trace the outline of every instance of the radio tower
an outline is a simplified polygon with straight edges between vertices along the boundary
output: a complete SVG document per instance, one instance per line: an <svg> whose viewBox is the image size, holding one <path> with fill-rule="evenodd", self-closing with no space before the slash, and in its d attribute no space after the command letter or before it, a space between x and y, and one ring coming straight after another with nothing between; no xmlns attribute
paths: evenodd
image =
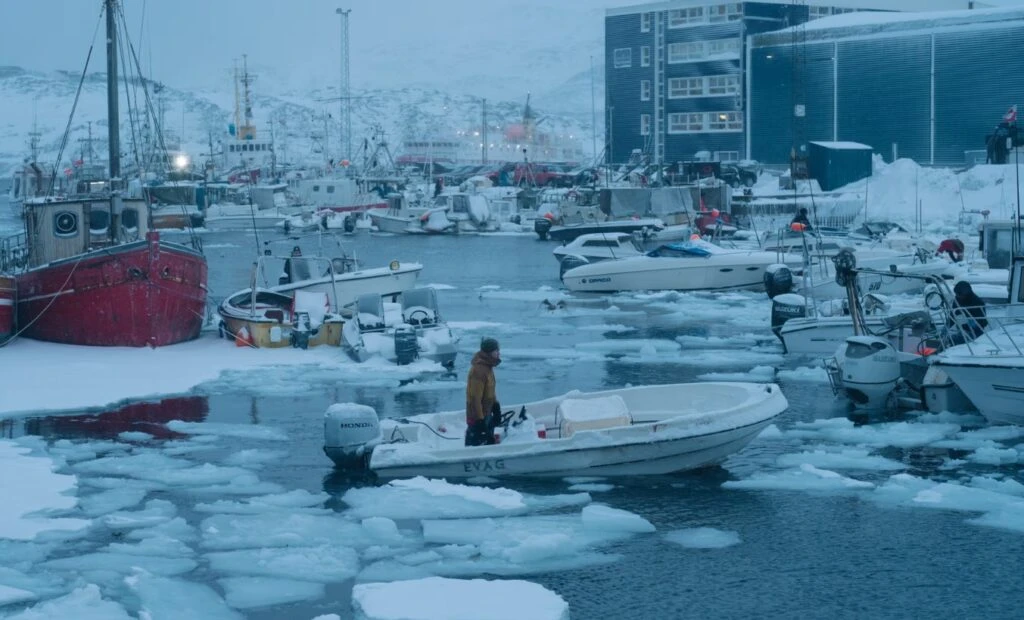
<svg viewBox="0 0 1024 620"><path fill-rule="evenodd" d="M341 115L340 119L345 147L343 158L351 161L352 153L351 110L350 79L349 48L349 15L352 9L345 9L337 8L336 13L341 16L341 38L340 97Z"/></svg>

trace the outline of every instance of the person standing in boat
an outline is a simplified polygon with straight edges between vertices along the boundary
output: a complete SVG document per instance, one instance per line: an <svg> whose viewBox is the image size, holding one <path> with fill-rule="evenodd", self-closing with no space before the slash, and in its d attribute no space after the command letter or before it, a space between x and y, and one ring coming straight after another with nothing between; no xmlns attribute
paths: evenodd
<svg viewBox="0 0 1024 620"><path fill-rule="evenodd" d="M465 446L489 445L494 443L493 411L497 411L500 417L500 408L496 396L496 381L493 369L501 363L499 342L493 338L487 337L482 339L479 350L473 357L467 378L466 395L466 415L467 429L465 439Z"/></svg>
<svg viewBox="0 0 1024 620"><path fill-rule="evenodd" d="M802 207L794 217L791 221L791 226L794 224L801 224L804 226L804 230L811 230L812 226L809 220L807 208Z"/></svg>
<svg viewBox="0 0 1024 620"><path fill-rule="evenodd" d="M980 336L988 326L984 301L975 292L968 281L959 281L954 287L954 300L950 320L959 325L959 333L954 332L952 339L955 344L962 344L964 340L971 341Z"/></svg>

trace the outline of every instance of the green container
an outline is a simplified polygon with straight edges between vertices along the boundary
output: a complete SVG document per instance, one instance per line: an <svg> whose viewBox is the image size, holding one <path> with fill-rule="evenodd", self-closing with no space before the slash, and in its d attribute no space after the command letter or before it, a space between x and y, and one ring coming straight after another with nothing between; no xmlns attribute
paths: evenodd
<svg viewBox="0 0 1024 620"><path fill-rule="evenodd" d="M827 142L819 141L808 143L808 172L810 177L817 180L822 191L830 191L848 184L872 176L872 147L854 142Z"/></svg>

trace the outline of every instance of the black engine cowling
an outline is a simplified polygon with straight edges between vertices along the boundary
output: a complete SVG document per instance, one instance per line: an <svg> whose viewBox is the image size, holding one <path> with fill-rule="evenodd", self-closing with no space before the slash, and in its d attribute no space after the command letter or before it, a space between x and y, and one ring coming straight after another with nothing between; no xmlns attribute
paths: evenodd
<svg viewBox="0 0 1024 620"><path fill-rule="evenodd" d="M779 295L790 293L793 287L793 276L791 271L785 264L775 264L767 266L763 278L764 284L768 297L772 299Z"/></svg>
<svg viewBox="0 0 1024 620"><path fill-rule="evenodd" d="M771 328L774 334L781 340L781 329L785 322L793 318L799 318L807 316L806 299L800 295L790 293L779 295L773 298L772 302L771 319Z"/></svg>
<svg viewBox="0 0 1024 620"><path fill-rule="evenodd" d="M547 218L539 218L534 221L534 229L541 241L542 240L546 240L549 232L552 227L552 221Z"/></svg>
<svg viewBox="0 0 1024 620"><path fill-rule="evenodd" d="M411 363L416 360L419 354L417 336L414 328L410 326L402 326L395 329L394 341L397 365L406 365Z"/></svg>

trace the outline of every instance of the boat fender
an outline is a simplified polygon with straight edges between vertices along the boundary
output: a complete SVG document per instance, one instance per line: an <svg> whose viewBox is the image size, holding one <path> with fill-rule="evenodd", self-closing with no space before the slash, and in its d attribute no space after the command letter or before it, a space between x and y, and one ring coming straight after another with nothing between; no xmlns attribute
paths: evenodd
<svg viewBox="0 0 1024 620"><path fill-rule="evenodd" d="M768 297L772 299L779 295L790 293L793 287L794 279L791 271L785 264L772 264L767 267L764 272L763 281Z"/></svg>
<svg viewBox="0 0 1024 620"><path fill-rule="evenodd" d="M337 403L327 409L324 419L324 452L339 468L350 469L362 469L366 467L372 450L381 440L381 433L378 415L372 407L355 403Z"/></svg>

